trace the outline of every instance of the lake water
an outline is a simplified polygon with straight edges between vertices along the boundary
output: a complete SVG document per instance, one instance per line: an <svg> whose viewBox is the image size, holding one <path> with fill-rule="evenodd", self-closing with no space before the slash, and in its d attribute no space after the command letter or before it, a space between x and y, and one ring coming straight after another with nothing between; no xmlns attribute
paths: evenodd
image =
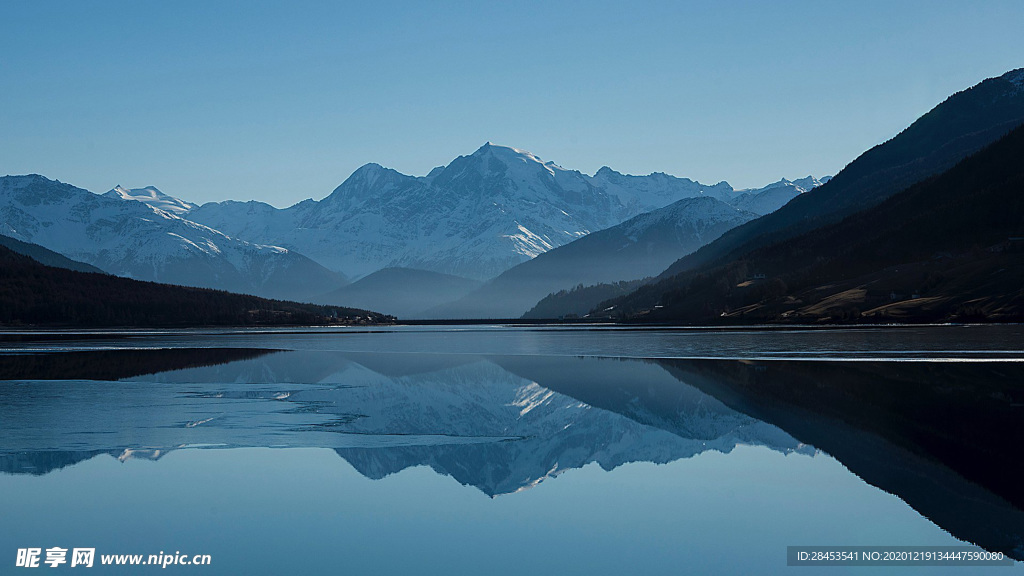
<svg viewBox="0 0 1024 576"><path fill-rule="evenodd" d="M1021 574L1022 563L1007 567L787 567L787 546L958 546L969 544L1024 560L1024 330L1020 327L948 327L776 330L717 330L483 327L348 329L0 333L0 574L24 572L16 563L18 549L41 548L41 570L48 548L96 548L95 565L85 573L159 574L160 566L100 566L100 555L210 555L210 566L167 566L167 572L216 574L842 574L846 573Z"/></svg>

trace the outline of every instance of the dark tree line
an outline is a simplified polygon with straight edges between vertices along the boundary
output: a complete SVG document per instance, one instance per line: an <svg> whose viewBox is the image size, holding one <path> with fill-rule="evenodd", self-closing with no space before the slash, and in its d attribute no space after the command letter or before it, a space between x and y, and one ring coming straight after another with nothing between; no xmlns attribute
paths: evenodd
<svg viewBox="0 0 1024 576"><path fill-rule="evenodd" d="M390 317L363 310L280 301L208 289L177 286L132 280L98 273L86 273L45 266L28 257L0 246L0 324L9 326L28 325L73 326L192 326L315 325L388 322Z"/></svg>

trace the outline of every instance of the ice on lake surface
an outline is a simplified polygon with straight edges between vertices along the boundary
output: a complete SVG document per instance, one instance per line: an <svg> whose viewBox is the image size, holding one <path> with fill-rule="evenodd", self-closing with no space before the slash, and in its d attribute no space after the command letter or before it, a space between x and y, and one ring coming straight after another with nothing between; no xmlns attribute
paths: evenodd
<svg viewBox="0 0 1024 576"><path fill-rule="evenodd" d="M1024 558L1024 458L1024 373L1022 328L961 326L835 330L722 330L514 328L494 327L54 333L0 334L0 573L12 572L18 547L95 547L98 554L211 554L211 568L171 566L166 570L235 574L337 573L430 574L815 573L816 568L786 568L787 545L974 545ZM935 575L963 568L901 568ZM97 573L130 569L96 566Z"/></svg>

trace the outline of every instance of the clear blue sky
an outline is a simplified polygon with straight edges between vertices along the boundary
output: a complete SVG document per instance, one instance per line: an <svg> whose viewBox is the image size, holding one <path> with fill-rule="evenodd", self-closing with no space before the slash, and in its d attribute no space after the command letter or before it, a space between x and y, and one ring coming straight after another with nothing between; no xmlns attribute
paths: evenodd
<svg viewBox="0 0 1024 576"><path fill-rule="evenodd" d="M604 164L634 175L662 171L710 183L725 180L738 187L758 186L778 179L835 173L862 151L890 137L949 94L1024 64L1024 2L865 2L391 2L59 2L41 1L0 3L0 174L39 173L101 193L117 184L135 187L151 185L188 200L260 199L282 207L308 197L322 198L359 166L372 161L418 176L489 141L527 149L562 166L592 173Z"/></svg>

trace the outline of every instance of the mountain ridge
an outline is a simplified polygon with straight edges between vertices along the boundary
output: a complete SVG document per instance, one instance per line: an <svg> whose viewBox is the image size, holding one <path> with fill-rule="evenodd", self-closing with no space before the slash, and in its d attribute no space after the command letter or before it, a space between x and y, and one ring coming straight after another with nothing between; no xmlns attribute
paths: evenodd
<svg viewBox="0 0 1024 576"><path fill-rule="evenodd" d="M875 204L917 182L950 168L959 160L989 144L1024 121L1024 92L1018 83L1024 72L1021 68L984 81L950 96L892 138L865 151L814 193L787 207L738 228L714 243L675 263L662 274L663 278L734 256L758 246L785 239L816 227L837 221L843 217Z"/></svg>
<svg viewBox="0 0 1024 576"><path fill-rule="evenodd" d="M487 143L471 154L457 157L446 166L434 168L427 176L409 176L375 163L364 164L322 200L307 200L280 210L266 203L229 201L207 203L189 212L188 217L233 236L255 242L284 246L310 257L327 267L357 277L388 267L415 268L486 281L513 266L597 230L606 229L632 217L687 197L710 196L727 202L752 190L736 191L724 181L711 186L657 172L647 176L624 175L606 167L591 176L561 167L525 150ZM791 184L776 202L784 202L806 190Z"/></svg>
<svg viewBox="0 0 1024 576"><path fill-rule="evenodd" d="M308 285L342 285L346 280L303 256L280 247L250 243L230 237L219 231L158 208L136 198L126 199L119 194L101 195L37 175L0 177L0 232L19 240L36 244L118 276L192 286L214 288L278 298L300 299L308 296Z"/></svg>

